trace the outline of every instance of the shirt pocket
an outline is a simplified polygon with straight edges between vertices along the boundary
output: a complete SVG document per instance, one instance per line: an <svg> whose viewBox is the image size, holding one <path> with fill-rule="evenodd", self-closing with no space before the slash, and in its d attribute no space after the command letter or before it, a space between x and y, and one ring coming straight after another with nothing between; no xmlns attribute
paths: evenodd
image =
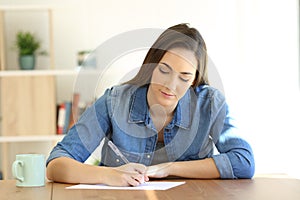
<svg viewBox="0 0 300 200"><path fill-rule="evenodd" d="M103 149L105 151L102 151L102 159L103 157L101 164L105 166L113 167L117 167L126 164L126 162L118 155L106 144ZM141 157L139 153L130 152L120 148L119 147L119 151L126 157L129 162L138 163L140 162Z"/></svg>

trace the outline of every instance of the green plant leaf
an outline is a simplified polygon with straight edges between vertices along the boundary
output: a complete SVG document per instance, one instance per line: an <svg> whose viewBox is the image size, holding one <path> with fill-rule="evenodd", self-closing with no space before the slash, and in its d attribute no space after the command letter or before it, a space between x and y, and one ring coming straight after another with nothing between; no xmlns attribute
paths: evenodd
<svg viewBox="0 0 300 200"><path fill-rule="evenodd" d="M20 56L21 55L31 55L35 54L35 53L40 47L40 42L32 33L28 32L19 31L16 36L16 40L15 44L18 50Z"/></svg>

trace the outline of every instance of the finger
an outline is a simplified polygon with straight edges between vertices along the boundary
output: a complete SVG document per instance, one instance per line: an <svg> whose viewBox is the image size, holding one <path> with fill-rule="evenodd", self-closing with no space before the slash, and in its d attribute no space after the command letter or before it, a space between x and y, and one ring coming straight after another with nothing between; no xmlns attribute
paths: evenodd
<svg viewBox="0 0 300 200"><path fill-rule="evenodd" d="M149 177L145 174L144 175L144 180L145 182L149 181Z"/></svg>
<svg viewBox="0 0 300 200"><path fill-rule="evenodd" d="M133 178L140 183L140 184L145 183L144 175L140 174L136 175L131 177Z"/></svg>
<svg viewBox="0 0 300 200"><path fill-rule="evenodd" d="M136 178L129 176L127 181L130 186L137 186L141 184Z"/></svg>

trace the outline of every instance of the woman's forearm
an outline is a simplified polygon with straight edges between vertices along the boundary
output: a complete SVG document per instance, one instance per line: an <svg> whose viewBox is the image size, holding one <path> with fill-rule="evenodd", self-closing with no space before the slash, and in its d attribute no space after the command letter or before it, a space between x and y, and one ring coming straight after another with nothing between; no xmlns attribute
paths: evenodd
<svg viewBox="0 0 300 200"><path fill-rule="evenodd" d="M188 178L194 178L211 179L220 178L220 175L218 170L213 159L211 158L207 158L207 159L191 161L174 162L170 163L164 163L148 167L147 171L147 175L150 177L157 178L161 178L169 176L174 176Z"/></svg>
<svg viewBox="0 0 300 200"><path fill-rule="evenodd" d="M198 178L209 179L220 178L220 175L218 170L213 159L211 158L207 158L207 159L192 161L176 162L171 165L170 170L170 175L172 176L176 176L188 178Z"/></svg>
<svg viewBox="0 0 300 200"><path fill-rule="evenodd" d="M75 183L97 183L104 182L103 177L101 177L102 172L100 171L105 171L105 170L104 166L103 168L97 166L87 165L79 162L70 158L65 157L61 157L53 160L48 164L47 169L47 178L56 182Z"/></svg>
<svg viewBox="0 0 300 200"><path fill-rule="evenodd" d="M84 164L70 158L65 157L61 157L53 160L48 164L47 169L47 178L56 182L73 183L85 183L92 184L101 183L109 185L118 186L136 186L149 180L145 173L147 168L144 165L136 163L130 163L117 167L112 167L96 166Z"/></svg>

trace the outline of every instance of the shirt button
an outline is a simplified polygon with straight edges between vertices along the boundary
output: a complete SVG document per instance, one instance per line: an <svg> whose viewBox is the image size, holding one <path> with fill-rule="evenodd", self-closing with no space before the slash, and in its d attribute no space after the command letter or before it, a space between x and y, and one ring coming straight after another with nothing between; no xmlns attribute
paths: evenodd
<svg viewBox="0 0 300 200"><path fill-rule="evenodd" d="M149 160L151 156L148 154L147 157Z"/></svg>
<svg viewBox="0 0 300 200"><path fill-rule="evenodd" d="M119 159L115 159L117 160L115 161L119 163L121 161Z"/></svg>

